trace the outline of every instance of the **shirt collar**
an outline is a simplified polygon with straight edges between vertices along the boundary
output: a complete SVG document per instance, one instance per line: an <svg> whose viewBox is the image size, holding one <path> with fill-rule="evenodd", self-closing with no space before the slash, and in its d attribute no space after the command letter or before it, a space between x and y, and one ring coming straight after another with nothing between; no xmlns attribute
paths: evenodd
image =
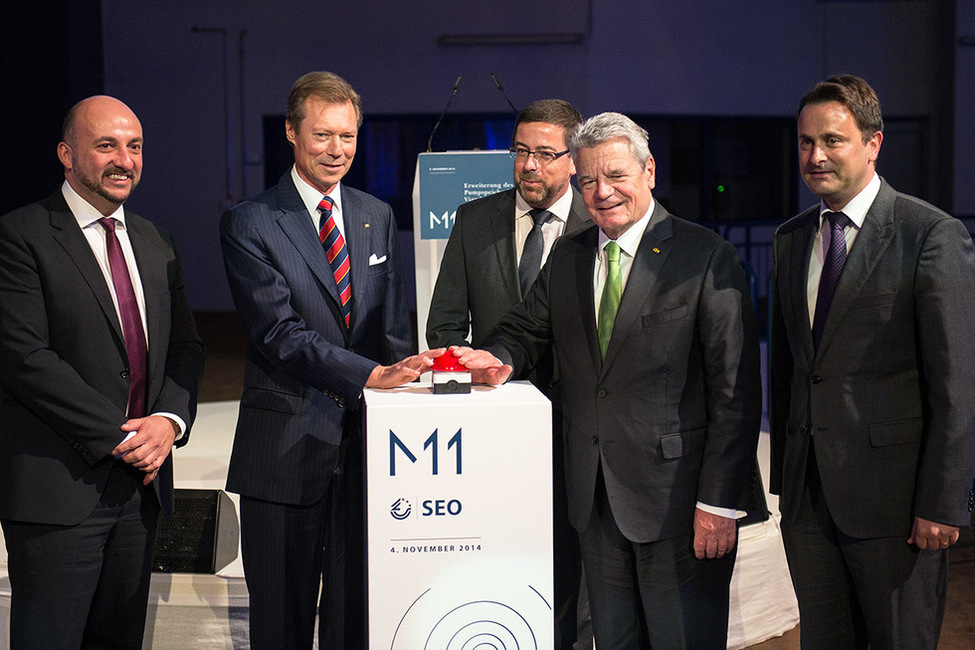
<svg viewBox="0 0 975 650"><path fill-rule="evenodd" d="M877 196L880 190L881 184L880 177L874 172L873 176L866 186L852 199L844 207L841 212L846 215L857 229L861 229L866 215ZM831 211L822 200L820 206L820 216L819 225L821 230L823 224L824 214Z"/></svg>
<svg viewBox="0 0 975 650"><path fill-rule="evenodd" d="M556 218L566 223L572 204L572 190L571 185L564 194L551 206L547 210ZM515 189L516 205L516 218L520 218L526 215L533 209Z"/></svg>
<svg viewBox="0 0 975 650"><path fill-rule="evenodd" d="M645 215L636 222L617 239L615 240L623 252L632 258L635 254L652 217L655 207L655 200L651 199L651 202ZM600 252L604 249L607 243L612 240L600 229L599 231L598 246Z"/></svg>
<svg viewBox="0 0 975 650"><path fill-rule="evenodd" d="M62 194L68 206L79 225L83 229L90 226L105 216L76 192L65 179L61 188ZM107 216L115 219L125 227L125 217L123 205L119 205L116 211Z"/></svg>
<svg viewBox="0 0 975 650"><path fill-rule="evenodd" d="M317 189L312 186L299 176L295 166L293 165L291 171L291 177L302 201L311 216L317 220L319 214L318 207L324 195ZM333 201L335 208L340 215L342 213L341 192L341 182L338 182L328 195Z"/></svg>

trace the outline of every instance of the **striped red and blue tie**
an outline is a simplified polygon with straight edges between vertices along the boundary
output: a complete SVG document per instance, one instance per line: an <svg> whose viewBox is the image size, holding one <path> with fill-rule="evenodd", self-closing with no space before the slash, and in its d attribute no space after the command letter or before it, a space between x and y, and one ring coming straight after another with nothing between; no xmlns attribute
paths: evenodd
<svg viewBox="0 0 975 650"><path fill-rule="evenodd" d="M324 249L339 292L342 313L347 327L350 323L352 300L350 276L350 261L345 240L336 224L332 214L334 203L330 197L325 196L319 204L318 209L321 213L319 228L319 237Z"/></svg>

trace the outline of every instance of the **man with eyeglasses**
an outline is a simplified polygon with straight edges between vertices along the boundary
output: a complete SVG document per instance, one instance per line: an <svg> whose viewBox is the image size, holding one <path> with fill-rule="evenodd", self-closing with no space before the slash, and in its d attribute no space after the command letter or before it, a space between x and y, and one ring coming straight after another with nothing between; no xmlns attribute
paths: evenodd
<svg viewBox="0 0 975 650"><path fill-rule="evenodd" d="M427 343L433 348L458 345L478 347L511 307L521 302L559 236L579 232L591 224L579 192L569 183L576 170L568 150L569 138L584 119L567 101L547 98L530 104L517 115L512 149L514 188L459 205L433 294L426 330ZM553 402L554 537L556 648L572 648L577 635L576 613L581 569L577 535L568 522L562 454L561 412L556 385L558 378L551 351L543 356L526 377Z"/></svg>

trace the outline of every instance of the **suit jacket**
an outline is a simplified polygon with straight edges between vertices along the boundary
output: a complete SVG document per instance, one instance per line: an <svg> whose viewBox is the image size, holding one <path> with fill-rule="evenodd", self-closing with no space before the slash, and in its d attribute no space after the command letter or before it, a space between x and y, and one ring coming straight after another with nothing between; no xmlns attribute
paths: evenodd
<svg viewBox="0 0 975 650"><path fill-rule="evenodd" d="M432 298L426 333L428 345L432 348L467 344L469 331L472 346L477 347L496 326L509 309L523 299L519 280L515 228L516 190L514 188L459 205L452 231L446 247ZM572 204L562 236L572 235L591 224L580 194L571 186Z"/></svg>
<svg viewBox="0 0 975 650"><path fill-rule="evenodd" d="M121 328L107 283L86 239L59 190L43 202L26 206L0 218L0 485L0 518L25 522L71 525L81 522L94 509L114 464L111 452L125 436L119 427L127 420L128 365ZM202 347L184 292L179 261L168 233L127 210L126 224L145 292L148 347L147 412L171 412L181 417L189 427L195 415L197 394L203 367ZM172 459L170 454L153 484L164 513L172 512ZM188 430L176 445L187 444Z"/></svg>
<svg viewBox="0 0 975 650"><path fill-rule="evenodd" d="M412 342L398 247L398 232L391 208L376 198L343 185L341 189L345 236L351 263L352 314L348 329L342 316L336 285L315 228L288 172L278 185L226 212L221 219L220 230L226 272L234 300L247 334L244 387L226 489L254 498L282 503L307 505L318 501L324 494L329 477L339 464L339 442L355 425L355 414L368 376L377 364L388 365L411 354Z"/></svg>
<svg viewBox="0 0 975 650"><path fill-rule="evenodd" d="M915 515L940 523L968 525L967 499L975 463L975 349L972 338L975 315L975 253L970 236L959 221L921 201L896 192L884 181L852 246L831 305L818 353L814 355L807 301L807 276L820 209L816 205L781 226L774 237L775 270L770 348L771 489L780 495L783 518L793 520L803 488L810 437L813 441L825 498L839 529L857 538L908 536Z"/></svg>
<svg viewBox="0 0 975 650"><path fill-rule="evenodd" d="M469 331L472 346L478 347L511 308L523 299L519 279L515 225L516 189L511 189L459 205L452 231L446 247L432 298L427 324L427 341L430 348L466 345ZM562 236L571 236L591 224L580 194L571 185L572 203ZM552 354L545 354L527 376L544 392L554 399L550 389L556 378Z"/></svg>
<svg viewBox="0 0 975 650"><path fill-rule="evenodd" d="M574 236L561 238L524 302L511 310L484 346L519 370L530 365L551 343L560 372L566 446L569 517L579 532L589 523L600 462L615 520L626 537L635 542L648 542L691 534L696 501L727 508L740 508L746 500L745 489L754 467L761 413L759 350L754 314L744 276L734 247L713 232L674 217L657 203L634 259L622 297L605 360L600 361L593 293L593 278L599 232L595 225Z"/></svg>

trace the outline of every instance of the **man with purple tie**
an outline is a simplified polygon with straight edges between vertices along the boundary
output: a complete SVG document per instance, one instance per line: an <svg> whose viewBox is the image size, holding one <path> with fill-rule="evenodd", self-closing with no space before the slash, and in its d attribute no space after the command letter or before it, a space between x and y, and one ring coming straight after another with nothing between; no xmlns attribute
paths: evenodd
<svg viewBox="0 0 975 650"><path fill-rule="evenodd" d="M58 151L66 180L51 197L0 217L0 518L8 551L11 594L10 644L15 648L141 647L158 515L173 513L172 449L187 443L203 369L202 347L184 291L178 259L169 233L122 207L141 178L143 135L140 121L126 105L112 97L98 96L79 101L68 113Z"/></svg>
<svg viewBox="0 0 975 650"><path fill-rule="evenodd" d="M780 494L783 540L800 607L802 648L936 648L943 616L947 582L947 547L958 540L959 526L969 524L968 496L975 467L975 407L970 394L975 381L975 348L971 345L975 315L975 250L962 222L918 199L897 192L875 171L884 135L879 99L866 80L841 74L815 85L801 100L797 114L799 164L804 182L821 201L779 227L773 242L775 265L770 347L771 492Z"/></svg>

